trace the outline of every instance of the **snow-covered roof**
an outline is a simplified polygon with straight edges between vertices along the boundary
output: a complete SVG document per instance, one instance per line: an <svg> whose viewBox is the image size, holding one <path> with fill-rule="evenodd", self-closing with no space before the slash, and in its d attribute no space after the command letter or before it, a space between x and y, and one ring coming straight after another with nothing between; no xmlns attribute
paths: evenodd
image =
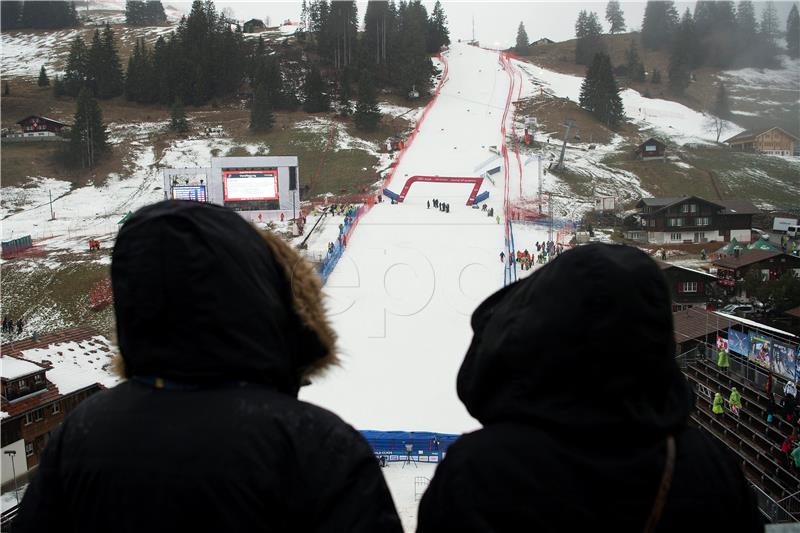
<svg viewBox="0 0 800 533"><path fill-rule="evenodd" d="M21 360L14 357L4 356L0 358L0 373L3 379L15 379L34 373L44 370L41 366L28 361Z"/></svg>
<svg viewBox="0 0 800 533"><path fill-rule="evenodd" d="M52 367L46 371L46 378L56 385L60 393L65 395L80 389L99 383L107 387L115 386L120 379L112 373L111 368L112 354L110 341L102 336L98 335L89 339L52 344L44 348L34 348L22 351L21 356L28 360L43 364L49 363Z"/></svg>

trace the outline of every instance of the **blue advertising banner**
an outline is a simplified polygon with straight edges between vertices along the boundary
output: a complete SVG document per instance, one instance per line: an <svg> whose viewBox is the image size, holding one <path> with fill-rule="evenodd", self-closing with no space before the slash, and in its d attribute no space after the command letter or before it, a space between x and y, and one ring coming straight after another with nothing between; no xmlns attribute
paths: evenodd
<svg viewBox="0 0 800 533"><path fill-rule="evenodd" d="M756 335L751 332L750 338L751 340L751 345L750 358L759 365L770 369L770 351L771 339Z"/></svg>
<svg viewBox="0 0 800 533"><path fill-rule="evenodd" d="M749 333L744 333L737 331L732 328L729 328L728 335L728 342L729 350L731 351L747 357L750 353L752 348Z"/></svg>
<svg viewBox="0 0 800 533"><path fill-rule="evenodd" d="M796 375L797 351L795 347L779 341L773 341L772 346L772 353L773 371L792 381L796 381L797 377Z"/></svg>

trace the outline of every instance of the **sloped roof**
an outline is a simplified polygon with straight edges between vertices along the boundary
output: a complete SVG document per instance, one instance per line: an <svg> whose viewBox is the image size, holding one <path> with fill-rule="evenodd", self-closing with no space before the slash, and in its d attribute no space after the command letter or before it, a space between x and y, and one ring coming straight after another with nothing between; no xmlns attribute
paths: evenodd
<svg viewBox="0 0 800 533"><path fill-rule="evenodd" d="M30 115L16 122L16 124L22 124L29 119L36 118L59 125L64 126L68 126L68 124L62 122L57 120L42 116L36 115Z"/></svg>
<svg viewBox="0 0 800 533"><path fill-rule="evenodd" d="M717 279L717 276L704 271L683 266L655 259L657 264L661 270L678 269L686 271L691 273L696 274L702 275L712 279Z"/></svg>
<svg viewBox="0 0 800 533"><path fill-rule="evenodd" d="M724 143L737 142L746 142L774 129L780 130L780 131L796 140L800 141L798 137L777 126L758 129L746 130L735 135L724 141Z"/></svg>
<svg viewBox="0 0 800 533"><path fill-rule="evenodd" d="M777 252L762 250L749 250L738 257L728 257L716 260L712 264L726 268L736 269L766 260L776 256L783 255L781 252Z"/></svg>
<svg viewBox="0 0 800 533"><path fill-rule="evenodd" d="M725 330L735 322L700 308L693 307L673 313L673 318L674 338L677 343L687 342L686 341L703 337L707 335L721 330Z"/></svg>
<svg viewBox="0 0 800 533"><path fill-rule="evenodd" d="M4 354L0 356L0 364L2 379L7 380L13 380L28 375L43 371L43 367L37 364L12 357L6 356Z"/></svg>
<svg viewBox="0 0 800 533"><path fill-rule="evenodd" d="M637 150L639 150L645 145L651 142L652 141L663 146L666 146L666 143L657 138L653 137L651 137L639 144Z"/></svg>
<svg viewBox="0 0 800 533"><path fill-rule="evenodd" d="M657 212L663 209L687 200L698 200L718 207L725 210L725 206L720 203L713 202L697 196L685 196L683 197L651 198L642 198L636 205L636 207L640 207L643 205L649 207L656 207L658 208Z"/></svg>
<svg viewBox="0 0 800 533"><path fill-rule="evenodd" d="M722 200L717 203L724 205L723 206L725 209L719 214L727 215L734 214L757 214L761 212L753 203L747 200L740 200L734 199L732 200Z"/></svg>

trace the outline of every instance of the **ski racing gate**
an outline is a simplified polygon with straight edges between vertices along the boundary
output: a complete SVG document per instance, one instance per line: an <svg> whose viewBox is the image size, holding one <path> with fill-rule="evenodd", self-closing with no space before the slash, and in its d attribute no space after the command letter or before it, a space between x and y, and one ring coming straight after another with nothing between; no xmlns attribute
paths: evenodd
<svg viewBox="0 0 800 533"><path fill-rule="evenodd" d="M408 178L399 194L392 191L387 188L383 189L384 195L401 204L406 197L409 190L414 183L421 182L444 183L470 183L474 184L471 192L466 202L467 207L481 202L489 198L489 191L478 194L484 178L482 177L459 177L437 176L426 176L416 175Z"/></svg>

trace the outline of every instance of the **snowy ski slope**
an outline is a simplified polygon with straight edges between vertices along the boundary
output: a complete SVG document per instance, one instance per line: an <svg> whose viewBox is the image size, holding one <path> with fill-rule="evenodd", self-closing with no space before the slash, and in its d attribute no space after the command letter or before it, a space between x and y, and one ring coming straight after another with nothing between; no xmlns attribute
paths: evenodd
<svg viewBox="0 0 800 533"><path fill-rule="evenodd" d="M486 179L481 191L490 190L488 205L493 207L501 222L465 205L472 184L414 183L403 204L378 203L360 222L343 257L326 286L331 314L339 337L342 366L301 391L301 398L331 409L359 429L432 431L458 433L479 427L458 400L455 386L457 372L471 338L470 314L481 301L504 284L504 268L498 257L504 246L504 222L505 177L502 171L493 184ZM509 123L522 78L501 62L498 53L456 43L444 56L449 72L412 145L404 153L388 187L399 193L408 178L417 175L472 177L504 162L489 150L490 145L502 151L504 115ZM513 151L509 149L508 180L519 190L519 172ZM427 201L435 198L450 203L450 214L427 208Z"/></svg>

